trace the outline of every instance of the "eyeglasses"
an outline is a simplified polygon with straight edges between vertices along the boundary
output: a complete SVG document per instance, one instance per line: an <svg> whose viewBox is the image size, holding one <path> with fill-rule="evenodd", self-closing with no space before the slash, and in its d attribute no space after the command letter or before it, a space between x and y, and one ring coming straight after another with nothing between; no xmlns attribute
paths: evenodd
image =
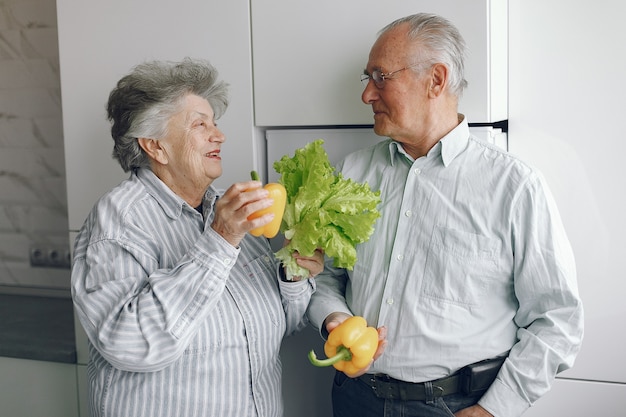
<svg viewBox="0 0 626 417"><path fill-rule="evenodd" d="M370 75L365 69L361 77L361 81L366 87L368 84L370 79L374 81L375 86L380 89L384 87L387 79L391 79L390 76L397 73L405 70L411 68L418 66L421 63L416 63L397 70L384 73L379 69L374 69Z"/></svg>

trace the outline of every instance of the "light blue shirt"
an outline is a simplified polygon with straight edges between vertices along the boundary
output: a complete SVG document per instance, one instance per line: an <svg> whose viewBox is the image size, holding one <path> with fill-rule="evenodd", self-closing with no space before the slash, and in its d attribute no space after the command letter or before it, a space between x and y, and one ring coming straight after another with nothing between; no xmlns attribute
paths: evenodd
<svg viewBox="0 0 626 417"><path fill-rule="evenodd" d="M72 280L72 293L78 317L89 338L90 351L88 367L90 412L93 417L139 417L248 416L277 417L282 415L280 348L283 337L307 324L304 314L315 284L313 280L289 283L280 281L277 272L278 266L267 240L247 235L237 249L228 243L210 227L215 203L219 193L209 187L203 202L204 217L176 195L149 170L140 170L97 202L76 239Z"/></svg>
<svg viewBox="0 0 626 417"><path fill-rule="evenodd" d="M481 400L480 404L497 417L518 416L548 390L556 373L572 366L581 342L583 312L577 289L574 257L554 201L540 173L515 157L470 135L468 123L463 119L458 126L433 147L426 156L413 160L398 143L388 140L349 155L339 167L344 176L360 182L367 181L372 188L381 192L381 216L369 241L357 247L357 263L352 271L328 268L316 278L317 288L309 307L309 319L319 329L328 314L338 311L364 316L370 325L388 327L388 345L383 355L373 365L370 372L383 373L404 381L421 382L444 377L466 365L511 351L496 381Z"/></svg>

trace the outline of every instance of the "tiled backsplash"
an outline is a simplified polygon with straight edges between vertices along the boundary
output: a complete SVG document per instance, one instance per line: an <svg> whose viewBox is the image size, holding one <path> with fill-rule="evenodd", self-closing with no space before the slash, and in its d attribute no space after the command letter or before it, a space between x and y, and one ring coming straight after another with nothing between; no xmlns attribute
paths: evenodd
<svg viewBox="0 0 626 417"><path fill-rule="evenodd" d="M67 208L59 68L59 59L55 0L0 0L0 285L69 289L69 269L30 267L29 256L31 247L69 247Z"/></svg>

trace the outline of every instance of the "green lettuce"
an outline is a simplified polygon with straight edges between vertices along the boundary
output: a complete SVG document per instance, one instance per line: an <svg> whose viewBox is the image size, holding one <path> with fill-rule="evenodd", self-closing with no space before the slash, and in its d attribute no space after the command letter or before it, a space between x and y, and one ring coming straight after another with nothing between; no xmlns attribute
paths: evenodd
<svg viewBox="0 0 626 417"><path fill-rule="evenodd" d="M276 253L277 258L285 265L289 274L296 276L308 276L308 271L298 265L292 257L293 252L297 251L304 256L311 256L317 248L323 249L326 255L333 258L333 266L352 269L357 260L356 245L368 240L374 230L374 223L380 215L377 207L380 202L380 191L373 192L367 183L358 183L350 179L345 179L330 163L322 139L318 139L295 151L293 158L286 155L274 163L274 168L281 176L279 182L286 188L287 202L280 230L290 242Z"/></svg>

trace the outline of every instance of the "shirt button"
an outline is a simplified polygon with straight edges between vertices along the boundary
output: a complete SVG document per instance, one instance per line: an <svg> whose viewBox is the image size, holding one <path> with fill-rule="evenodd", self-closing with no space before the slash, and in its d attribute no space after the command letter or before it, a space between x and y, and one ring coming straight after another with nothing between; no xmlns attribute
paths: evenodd
<svg viewBox="0 0 626 417"><path fill-rule="evenodd" d="M227 258L226 257L223 261L223 264L227 266L231 264L232 260L233 259Z"/></svg>
<svg viewBox="0 0 626 417"><path fill-rule="evenodd" d="M399 254L398 256L397 254L397 259L398 261L402 261L404 258L405 257L401 254Z"/></svg>
<svg viewBox="0 0 626 417"><path fill-rule="evenodd" d="M405 215L406 217L410 217L412 216L412 212L411 210L407 210L406 212L405 210Z"/></svg>
<svg viewBox="0 0 626 417"><path fill-rule="evenodd" d="M417 168L414 169L414 174L416 175L420 175L421 173L421 169Z"/></svg>
<svg viewBox="0 0 626 417"><path fill-rule="evenodd" d="M392 298L388 298L386 301L388 305L392 305L394 303L394 299Z"/></svg>

